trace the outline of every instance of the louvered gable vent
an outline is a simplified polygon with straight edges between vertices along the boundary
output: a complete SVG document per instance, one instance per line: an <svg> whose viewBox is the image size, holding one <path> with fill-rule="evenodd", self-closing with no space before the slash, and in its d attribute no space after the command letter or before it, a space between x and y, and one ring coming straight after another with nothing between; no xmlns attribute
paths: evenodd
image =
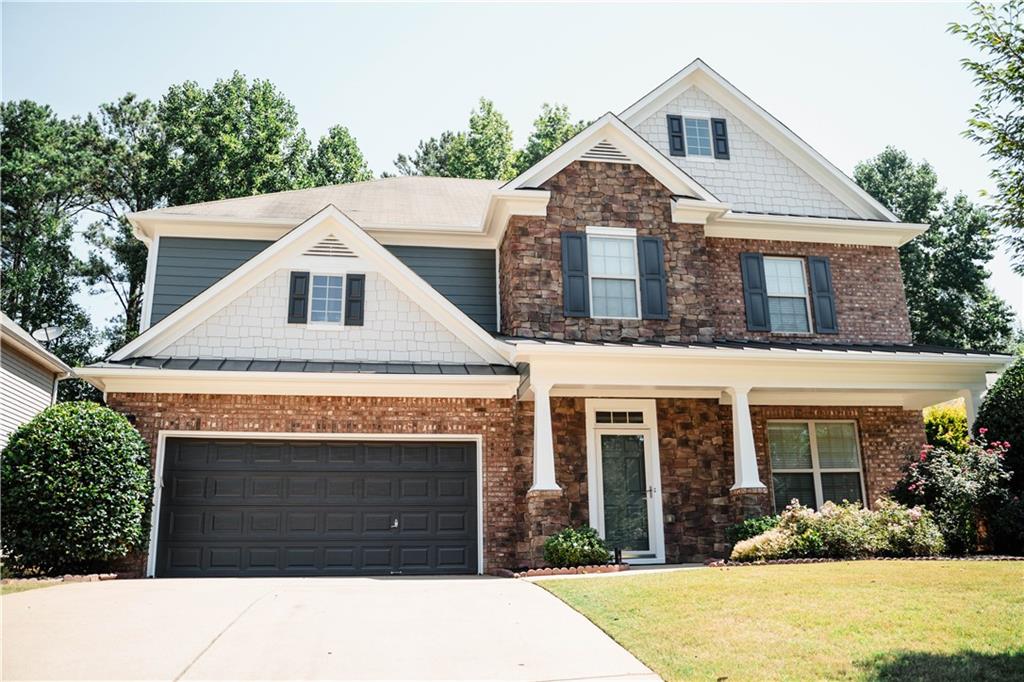
<svg viewBox="0 0 1024 682"><path fill-rule="evenodd" d="M341 240L332 235L327 237L305 252L304 255L309 256L330 257L351 258L356 256Z"/></svg>
<svg viewBox="0 0 1024 682"><path fill-rule="evenodd" d="M619 163L634 163L632 159L613 144L607 140L603 140L592 147L580 157L581 160L602 162Z"/></svg>

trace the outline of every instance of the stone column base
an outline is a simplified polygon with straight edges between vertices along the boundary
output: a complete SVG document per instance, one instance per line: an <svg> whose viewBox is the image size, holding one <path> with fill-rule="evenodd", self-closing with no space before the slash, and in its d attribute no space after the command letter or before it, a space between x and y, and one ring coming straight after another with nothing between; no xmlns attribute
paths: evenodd
<svg viewBox="0 0 1024 682"><path fill-rule="evenodd" d="M526 511L524 521L524 540L519 549L519 560L526 566L533 568L546 566L543 560L543 546L547 538L569 526L569 502L562 490L531 490L526 493Z"/></svg>
<svg viewBox="0 0 1024 682"><path fill-rule="evenodd" d="M771 514L771 506L767 488L739 488L730 490L729 494L732 511L733 522L738 523L750 518Z"/></svg>

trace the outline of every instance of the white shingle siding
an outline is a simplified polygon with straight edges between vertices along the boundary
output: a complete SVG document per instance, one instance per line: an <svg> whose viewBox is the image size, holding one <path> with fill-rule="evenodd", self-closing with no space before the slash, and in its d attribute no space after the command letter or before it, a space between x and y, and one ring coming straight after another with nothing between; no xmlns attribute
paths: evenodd
<svg viewBox="0 0 1024 682"><path fill-rule="evenodd" d="M366 274L364 326L287 324L289 270L279 270L160 352L159 356L283 360L319 360L381 362L481 363L485 361L383 276L371 272Z"/></svg>
<svg viewBox="0 0 1024 682"><path fill-rule="evenodd" d="M30 420L51 404L55 374L38 366L25 356L5 345L0 352L0 448L5 447L10 434L20 425Z"/></svg>
<svg viewBox="0 0 1024 682"><path fill-rule="evenodd" d="M734 210L774 213L856 218L857 214L763 138L738 119L699 88L691 87L635 127L636 131L674 163L687 172L721 200L732 205ZM666 118L668 114L682 115L700 113L727 120L730 160L674 156L670 155Z"/></svg>

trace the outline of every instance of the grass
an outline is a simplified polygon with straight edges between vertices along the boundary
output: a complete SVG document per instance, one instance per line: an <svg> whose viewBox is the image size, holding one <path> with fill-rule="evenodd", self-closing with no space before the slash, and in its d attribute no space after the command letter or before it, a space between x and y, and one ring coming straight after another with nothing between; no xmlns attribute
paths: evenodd
<svg viewBox="0 0 1024 682"><path fill-rule="evenodd" d="M1024 563L1008 562L862 562L742 567L611 577L542 581L538 583L590 619L666 680L854 679L859 680L995 680L1024 679Z"/></svg>
<svg viewBox="0 0 1024 682"><path fill-rule="evenodd" d="M0 584L0 595L5 595L43 588L61 584L59 580L34 580L32 581L18 581L6 584Z"/></svg>

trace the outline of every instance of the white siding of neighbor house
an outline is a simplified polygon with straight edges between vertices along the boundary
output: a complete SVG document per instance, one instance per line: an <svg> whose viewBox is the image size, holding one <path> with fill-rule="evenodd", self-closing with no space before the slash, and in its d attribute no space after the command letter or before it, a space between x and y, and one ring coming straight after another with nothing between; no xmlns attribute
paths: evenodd
<svg viewBox="0 0 1024 682"><path fill-rule="evenodd" d="M0 448L5 447L10 434L20 425L30 420L51 403L55 374L38 366L27 357L5 345L0 351Z"/></svg>
<svg viewBox="0 0 1024 682"><path fill-rule="evenodd" d="M486 362L380 273L366 272L364 326L348 326L286 323L290 274L288 270L278 270L221 310L160 352L159 356L182 357L283 360L319 360L373 362L481 363Z"/></svg>
<svg viewBox="0 0 1024 682"><path fill-rule="evenodd" d="M635 130L674 163L693 177L721 200L732 205L734 210L743 211L853 218L861 217L749 127L697 87L691 87L636 126ZM690 113L705 114L709 117L726 118L731 159L719 160L710 157L670 156L666 117L670 114L684 115Z"/></svg>

